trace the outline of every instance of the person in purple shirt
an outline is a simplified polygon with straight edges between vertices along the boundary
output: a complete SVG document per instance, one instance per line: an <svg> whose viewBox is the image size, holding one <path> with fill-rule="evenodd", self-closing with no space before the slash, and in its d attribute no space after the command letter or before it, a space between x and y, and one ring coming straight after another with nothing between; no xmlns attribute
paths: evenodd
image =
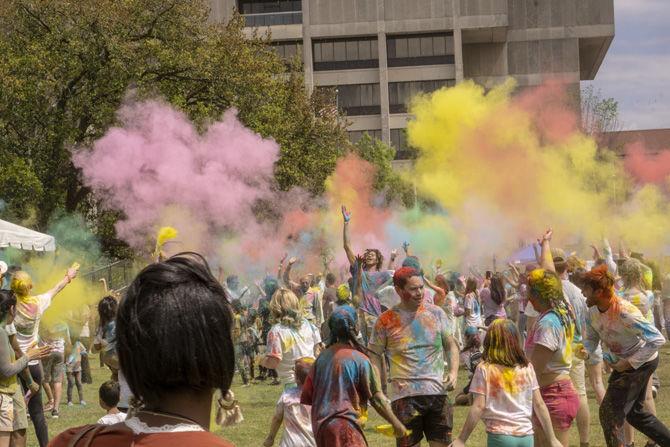
<svg viewBox="0 0 670 447"><path fill-rule="evenodd" d="M328 346L318 357L303 386L301 404L311 405L311 419L317 447L362 447L368 445L361 425L367 418L367 406L369 402L381 416L391 424L396 437L404 437L408 431L393 413L388 398L383 394L378 376L363 348L356 337L356 310L348 305L343 305L334 310L329 320L330 338Z"/></svg>

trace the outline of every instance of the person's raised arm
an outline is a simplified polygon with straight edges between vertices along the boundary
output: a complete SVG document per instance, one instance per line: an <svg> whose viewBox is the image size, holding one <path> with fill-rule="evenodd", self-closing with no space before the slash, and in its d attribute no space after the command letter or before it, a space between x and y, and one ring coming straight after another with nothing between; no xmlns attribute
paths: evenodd
<svg viewBox="0 0 670 447"><path fill-rule="evenodd" d="M434 303L439 306L443 305L446 299L446 294L445 290L438 286L433 283L424 276L423 278L425 285L434 291L435 293Z"/></svg>
<svg viewBox="0 0 670 447"><path fill-rule="evenodd" d="M593 251L593 261L597 261L602 258L601 254L598 248L595 244L593 244L589 247L591 247Z"/></svg>
<svg viewBox="0 0 670 447"><path fill-rule="evenodd" d="M467 441L480 419L485 409L485 395L474 393L474 398L472 404L465 422L458 437L452 442L451 447L464 447Z"/></svg>
<svg viewBox="0 0 670 447"><path fill-rule="evenodd" d="M352 295L352 303L356 309L359 307L364 298L363 293L362 281L364 260L362 256L356 256L354 263L354 290L351 291Z"/></svg>
<svg viewBox="0 0 670 447"><path fill-rule="evenodd" d="M540 262L540 267L546 270L550 271L555 272L555 266L553 262L553 258L551 252L550 241L553 234L553 229L549 228L538 241L541 247Z"/></svg>
<svg viewBox="0 0 670 447"><path fill-rule="evenodd" d="M278 266L277 277L278 281L282 281L284 264L285 261L288 256L288 253L284 253L283 257L281 258Z"/></svg>
<svg viewBox="0 0 670 447"><path fill-rule="evenodd" d="M395 261L397 257L397 250L395 249L390 252L389 261L387 267L388 270L394 270L395 268Z"/></svg>
<svg viewBox="0 0 670 447"><path fill-rule="evenodd" d="M46 293L53 298L67 286L72 280L76 278L79 269L79 265L75 263L74 265L67 270L65 277Z"/></svg>
<svg viewBox="0 0 670 447"><path fill-rule="evenodd" d="M254 282L254 283L258 290L261 297L264 298L266 297L265 291L262 286L260 280L258 280Z"/></svg>
<svg viewBox="0 0 670 447"><path fill-rule="evenodd" d="M352 250L351 246L349 230L349 226L351 217L351 214L344 205L342 205L343 227L343 247L350 265L353 265L355 261L355 256Z"/></svg>
<svg viewBox="0 0 670 447"><path fill-rule="evenodd" d="M297 257L293 257L289 259L289 260L285 270L283 274L283 281L286 286L293 290L300 287L299 284L291 280L290 275L293 266L297 261Z"/></svg>
<svg viewBox="0 0 670 447"><path fill-rule="evenodd" d="M402 247L405 253L406 257L412 256L411 253L410 248L410 244L408 241L404 241L406 242L403 242Z"/></svg>

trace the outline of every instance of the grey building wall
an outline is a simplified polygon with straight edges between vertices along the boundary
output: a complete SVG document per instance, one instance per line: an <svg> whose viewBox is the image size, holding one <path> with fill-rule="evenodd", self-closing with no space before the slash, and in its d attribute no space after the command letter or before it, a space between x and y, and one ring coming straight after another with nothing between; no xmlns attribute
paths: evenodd
<svg viewBox="0 0 670 447"><path fill-rule="evenodd" d="M338 104L345 104L354 114L349 114L351 138L356 140L366 131L401 150L405 149L403 134L408 118L405 107L396 103L414 92L472 79L488 88L512 76L517 80L520 89L540 83L549 78L559 78L570 84L570 89L578 93L580 80L594 79L614 35L613 0L301 0L302 22L259 27L261 31L270 30L276 43L301 41L306 83L309 89L328 86L338 90ZM227 21L243 0L211 0L213 21ZM365 43L343 42L339 39L375 40L376 55L368 55L371 46ZM334 62L328 42L324 51L321 43L332 41L340 55ZM249 17L249 23L258 23L260 17Z"/></svg>

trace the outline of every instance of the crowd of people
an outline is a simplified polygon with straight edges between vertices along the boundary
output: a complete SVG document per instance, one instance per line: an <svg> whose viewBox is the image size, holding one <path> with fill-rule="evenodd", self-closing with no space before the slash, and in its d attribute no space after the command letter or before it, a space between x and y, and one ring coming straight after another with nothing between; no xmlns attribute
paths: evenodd
<svg viewBox="0 0 670 447"><path fill-rule="evenodd" d="M659 351L670 328L669 299L663 295L664 279L657 264L623 248L616 256L606 240L589 261L551 246L552 230L539 237L535 258L481 274L473 268L465 274L444 270L440 260L425 268L409 243L403 244L404 260L397 266L398 252L392 251L386 264L381 250L371 248L358 255L352 249L349 226L352 215L343 207L343 245L349 269L333 271L327 258L321 271L292 278L298 259L281 258L276 275L268 275L248 288L235 274L214 276L205 258L195 253L183 253L148 264L121 295L109 293L93 306L70 310L59 322L46 324L41 317L55 298L78 274L76 265L66 271L62 280L47 292L35 296L31 276L19 268L0 263L8 287L0 292L0 446L26 446L28 414L41 447L232 445L209 431L213 404L224 414L236 405L230 389L236 372L245 388L263 381L277 386L277 404L263 446L271 447L280 434L279 447L310 447L365 446L369 405L388 423L374 428L395 439L397 447L417 446L424 440L432 447L466 445L479 420L483 421L489 447L566 446L575 427L582 447L591 443L591 418L598 418L607 447L631 446L636 440L648 446L670 446L670 431L655 415L655 398L660 394ZM109 379L98 388L99 402L105 415L95 424L69 429L49 442L46 416L59 417L65 381L67 405L84 405L82 383L91 383L89 353L98 353L101 364L109 370ZM454 405L470 407L463 427L453 427ZM598 415L590 415L587 388L591 386L599 407ZM457 387L459 367L467 370L467 382Z"/></svg>

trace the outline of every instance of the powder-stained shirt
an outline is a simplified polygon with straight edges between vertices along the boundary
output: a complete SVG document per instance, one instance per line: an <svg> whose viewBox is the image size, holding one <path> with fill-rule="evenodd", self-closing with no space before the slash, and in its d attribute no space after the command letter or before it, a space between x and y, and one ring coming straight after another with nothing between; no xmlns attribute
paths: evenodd
<svg viewBox="0 0 670 447"><path fill-rule="evenodd" d="M571 305L574 311L576 320L575 329L573 340L573 343L581 343L585 332L586 322L586 315L588 311L588 308L586 304L586 299L578 287L567 279L562 279L562 287L564 295Z"/></svg>
<svg viewBox="0 0 670 447"><path fill-rule="evenodd" d="M494 316L500 318L506 318L507 316L504 305L504 301L500 304L496 303L492 298L490 289L487 286L480 291L480 299L483 311L484 319Z"/></svg>
<svg viewBox="0 0 670 447"><path fill-rule="evenodd" d="M601 340L603 347L603 356L609 363L615 363L621 358L625 359L636 369L645 363L655 359L658 355L658 350L666 341L664 337L652 323L645 318L636 306L629 302L618 297L614 297L613 303L606 312L600 312L597 306L590 307L587 316L586 335L584 339L584 345L590 356L589 363L597 363L602 359L596 349Z"/></svg>
<svg viewBox="0 0 670 447"><path fill-rule="evenodd" d="M314 358L314 347L322 341L318 330L304 318L301 325L298 329L280 324L275 324L270 330L267 337L267 355L278 359L280 362L277 368L277 372L280 379L284 385L288 385L295 384L294 367L295 361L301 358Z"/></svg>
<svg viewBox="0 0 670 447"><path fill-rule="evenodd" d="M377 354L388 353L390 358L391 399L395 400L414 395L441 395L446 393L443 383L445 358L444 351L449 337L453 335L453 328L450 324L445 312L439 307L423 302L415 312L406 311L397 306L383 313L377 321L368 347Z"/></svg>
<svg viewBox="0 0 670 447"><path fill-rule="evenodd" d="M311 407L300 403L302 388L288 388L283 392L278 401L276 407L276 414L283 416L284 430L278 447L311 447L316 445L313 433L310 414Z"/></svg>
<svg viewBox="0 0 670 447"><path fill-rule="evenodd" d="M367 419L367 403L377 392L381 391L380 382L373 369L368 357L350 346L338 343L324 350L316 361L302 389L301 402L307 405L311 405L311 416L313 432L318 439L319 428L334 418L342 418L348 420L355 426L360 428L362 423Z"/></svg>
<svg viewBox="0 0 670 447"><path fill-rule="evenodd" d="M39 324L42 316L51 303L52 299L55 294L54 292L48 292L37 296L31 297L26 301L18 300L16 307L16 315L14 321L14 325L16 329L16 339L22 351L27 352L30 347L38 343L39 339ZM39 360L29 361L29 365L35 365L39 364Z"/></svg>
<svg viewBox="0 0 670 447"><path fill-rule="evenodd" d="M533 434L532 416L533 392L539 388L535 373L531 364L524 366L508 367L483 361L477 366L469 389L471 393L482 394L485 398L485 407L482 418L488 433L516 436L525 436Z"/></svg>
<svg viewBox="0 0 670 447"><path fill-rule="evenodd" d="M532 357L533 351L537 345L541 345L553 352L552 356L545 367L544 371L538 371L538 374L548 373L563 374L569 374L572 363L572 341L574 334L574 325L571 321L570 326L566 329L558 315L553 311L546 311L540 315L534 326L529 332L526 342L525 348L528 358Z"/></svg>
<svg viewBox="0 0 670 447"><path fill-rule="evenodd" d="M381 313L381 308L379 300L375 294L382 286L391 281L393 272L385 270L383 271L362 271L362 291L363 299L359 307L360 309L369 314L375 316L379 316Z"/></svg>
<svg viewBox="0 0 670 447"><path fill-rule="evenodd" d="M465 318L465 327L479 327L483 325L480 303L475 293L469 293L465 296L463 305L465 309L470 311L470 315Z"/></svg>
<svg viewBox="0 0 670 447"><path fill-rule="evenodd" d="M622 294L623 298L637 307L645 318L651 323L653 324L654 320L653 312L654 296L652 292L647 292L636 289L626 289Z"/></svg>

